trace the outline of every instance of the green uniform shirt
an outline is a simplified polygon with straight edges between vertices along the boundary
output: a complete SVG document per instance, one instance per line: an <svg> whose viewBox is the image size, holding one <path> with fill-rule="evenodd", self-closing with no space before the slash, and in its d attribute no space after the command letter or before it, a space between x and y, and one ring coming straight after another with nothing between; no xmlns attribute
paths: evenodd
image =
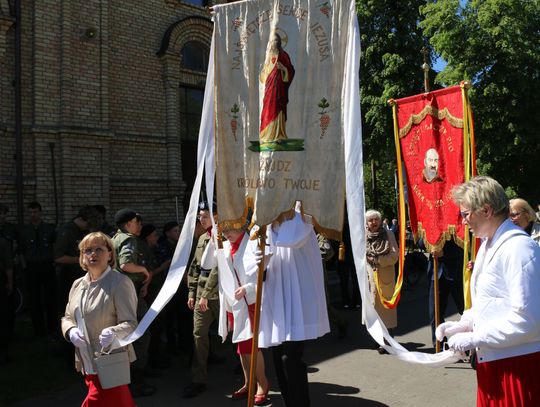
<svg viewBox="0 0 540 407"><path fill-rule="evenodd" d="M210 240L210 236L206 233L200 236L195 252L194 257L191 263L188 275L189 298L205 298L209 300L219 299L218 284L218 271L217 267L212 269L207 277L202 276L200 263L206 246Z"/></svg>
<svg viewBox="0 0 540 407"><path fill-rule="evenodd" d="M54 258L56 259L64 256L79 257L79 251L78 246L81 240L86 236L87 232L82 230L73 222L69 222L59 227L54 245ZM80 267L78 263L76 264L62 264L66 271L73 271L74 273L85 274L85 273Z"/></svg>
<svg viewBox="0 0 540 407"><path fill-rule="evenodd" d="M28 224L23 226L20 236L20 250L28 263L32 263L51 262L54 257L54 246L55 232L54 225L48 223L42 222L38 225Z"/></svg>
<svg viewBox="0 0 540 407"><path fill-rule="evenodd" d="M137 285L143 282L145 277L143 273L126 273L121 270L121 266L125 264L131 263L148 268L147 263L141 248L141 240L135 235L118 230L112 239L113 241L117 258L117 271L121 272L131 279Z"/></svg>

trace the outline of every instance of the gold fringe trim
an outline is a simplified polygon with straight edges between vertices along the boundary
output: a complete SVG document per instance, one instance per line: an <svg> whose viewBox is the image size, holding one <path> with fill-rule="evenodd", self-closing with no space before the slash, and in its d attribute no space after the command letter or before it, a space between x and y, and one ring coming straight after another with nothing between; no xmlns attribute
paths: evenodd
<svg viewBox="0 0 540 407"><path fill-rule="evenodd" d="M404 127L399 130L399 137L401 138L406 136L411 129L413 124L418 124L423 121L426 116L430 115L439 119L440 120L446 119L453 127L459 128L463 128L463 120L456 117L451 114L446 107L444 109L440 110L430 105L426 105L420 113L411 115L408 120Z"/></svg>
<svg viewBox="0 0 540 407"><path fill-rule="evenodd" d="M321 234L329 239L341 241L342 237L342 231L332 229L321 226L313 215L308 214L303 211L303 206L301 205L300 213L306 223L312 223L316 232ZM243 215L241 218L234 220L228 220L220 222L218 230L221 231L226 227L236 228L237 225L246 225L247 221L247 214L249 213L249 209L254 209L254 202L252 198L246 198L246 203ZM279 214L271 223L271 227L274 229L284 222L293 219L295 215L295 205L293 202L291 208ZM255 225L252 219L250 224L245 227L250 233L250 240L254 240L257 239L257 233L252 233L252 230ZM311 219L311 221L307 219L308 215Z"/></svg>
<svg viewBox="0 0 540 407"><path fill-rule="evenodd" d="M457 236L456 229L456 225L448 225L447 230L442 233L437 242L433 245L426 241L426 232L423 227L421 222L418 222L418 228L417 235L413 236L416 243L420 238L423 239L424 244L428 252L440 251L443 247L445 243L453 238L454 241L459 247L464 248L464 241Z"/></svg>

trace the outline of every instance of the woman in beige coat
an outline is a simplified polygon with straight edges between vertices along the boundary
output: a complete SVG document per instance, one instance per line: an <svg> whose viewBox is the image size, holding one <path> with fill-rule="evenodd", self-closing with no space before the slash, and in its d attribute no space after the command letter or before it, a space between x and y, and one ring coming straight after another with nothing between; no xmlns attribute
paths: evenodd
<svg viewBox="0 0 540 407"><path fill-rule="evenodd" d="M371 299L376 311L380 317L387 329L391 330L397 326L397 309L388 309L383 306L377 287L377 282L382 295L387 299L391 298L394 292L395 286L395 271L394 266L399 257L399 253L398 246L393 233L382 226L381 214L377 211L373 210L368 210L365 215L367 228L366 233L366 250L367 270ZM379 348L379 353L384 353L384 348Z"/></svg>
<svg viewBox="0 0 540 407"><path fill-rule="evenodd" d="M110 238L101 232L95 232L87 235L79 244L80 256L80 265L88 273L74 282L70 292L65 314L61 321L63 336L76 347L76 369L84 375L89 392L81 407L104 407L108 406L131 407L136 406L127 385L103 389L98 378L93 356L103 348L106 350L112 347L115 352L128 352L130 362L136 359L132 346L116 348L115 341L127 337L137 326L136 312L137 298L133 284L129 278L113 270L116 262L114 247Z"/></svg>

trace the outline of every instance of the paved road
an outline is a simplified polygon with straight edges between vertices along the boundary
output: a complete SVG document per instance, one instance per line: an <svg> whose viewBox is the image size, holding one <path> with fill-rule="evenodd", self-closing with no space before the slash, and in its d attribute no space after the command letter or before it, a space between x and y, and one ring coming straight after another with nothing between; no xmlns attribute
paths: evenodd
<svg viewBox="0 0 540 407"><path fill-rule="evenodd" d="M475 373L468 364L461 363L445 368L431 368L402 362L389 355L379 355L360 321L360 311L343 311L350 324L348 337L340 340L334 332L306 345L305 359L309 366L309 376L312 407L330 406L335 407L381 407L385 406L398 407L462 407L475 405L476 380ZM136 400L139 407L190 406L244 406L246 402L231 400L226 396L241 385L241 376L233 374L237 360L228 344L222 350L227 354L227 364L210 366L209 375L211 381L207 391L194 399L181 399L182 388L190 381L185 357L175 358L173 367L164 371L164 377L157 379L148 379L160 389L156 395ZM399 326L396 333L397 340L410 350L432 352L429 327L427 323L427 282L422 280L412 289L404 289L398 311ZM78 406L84 397L85 390L82 384L52 396L18 403L13 407L49 407ZM273 383L269 406L280 407L284 405L279 395L276 379L272 380L273 372L269 365L267 371ZM458 315L453 315L450 319L456 319Z"/></svg>

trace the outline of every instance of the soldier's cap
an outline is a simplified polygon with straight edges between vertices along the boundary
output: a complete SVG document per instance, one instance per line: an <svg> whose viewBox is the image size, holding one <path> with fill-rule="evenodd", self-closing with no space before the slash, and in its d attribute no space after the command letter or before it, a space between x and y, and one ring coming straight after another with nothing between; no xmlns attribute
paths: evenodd
<svg viewBox="0 0 540 407"><path fill-rule="evenodd" d="M205 200L200 202L198 207L200 211L209 211L210 209L210 207L208 201ZM216 202L213 202L212 205L212 211L213 213L217 213L217 207Z"/></svg>
<svg viewBox="0 0 540 407"><path fill-rule="evenodd" d="M114 220L117 226L120 227L135 218L142 220L142 219L141 215L131 209L127 208L123 208L118 211L115 215Z"/></svg>
<svg viewBox="0 0 540 407"><path fill-rule="evenodd" d="M144 239L156 230L156 227L152 224L146 224L142 226L142 227L140 235L141 238Z"/></svg>

